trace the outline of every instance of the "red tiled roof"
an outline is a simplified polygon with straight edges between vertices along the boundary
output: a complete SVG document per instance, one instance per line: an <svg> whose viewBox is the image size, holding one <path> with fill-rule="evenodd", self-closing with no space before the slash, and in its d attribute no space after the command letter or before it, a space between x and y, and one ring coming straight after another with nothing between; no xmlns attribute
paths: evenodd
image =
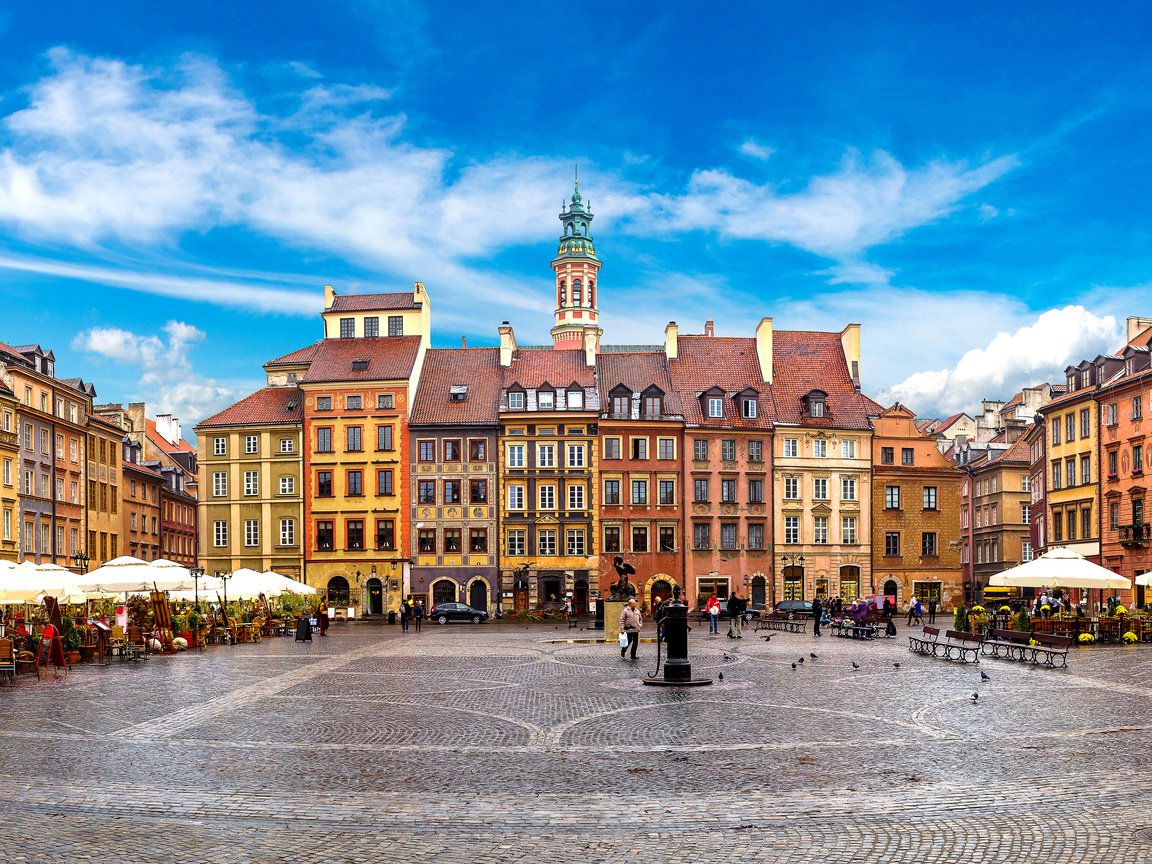
<svg viewBox="0 0 1152 864"><path fill-rule="evenodd" d="M123 461L122 466L123 470L130 470L149 477L151 479L163 482L165 478L158 472L145 466L133 462Z"/></svg>
<svg viewBox="0 0 1152 864"><path fill-rule="evenodd" d="M869 416L878 413L876 403L855 391L844 353L840 333L811 331L777 331L773 337L773 365L776 418L785 423L860 429L869 429ZM825 421L804 416L802 398L812 390L821 390L827 394L827 408L830 415Z"/></svg>
<svg viewBox="0 0 1152 864"><path fill-rule="evenodd" d="M963 411L952 415L940 422L935 431L941 432L949 428L963 417L967 416Z"/></svg>
<svg viewBox="0 0 1152 864"><path fill-rule="evenodd" d="M275 425L301 422L303 417L302 400L299 391L292 387L270 387L259 390L220 412L202 421L195 428L232 426Z"/></svg>
<svg viewBox="0 0 1152 864"><path fill-rule="evenodd" d="M996 461L1000 462L1011 461L1019 461L1027 463L1031 461L1029 442L1027 441L1025 436L1020 436Z"/></svg>
<svg viewBox="0 0 1152 864"><path fill-rule="evenodd" d="M419 336L342 339L326 339L317 345L315 354L303 381L307 383L323 382L407 380L413 369L421 340ZM353 360L365 359L369 361L366 370L352 370Z"/></svg>
<svg viewBox="0 0 1152 864"><path fill-rule="evenodd" d="M311 361L321 343L318 342L292 352L283 356L267 362L264 366L287 365L297 365Z"/></svg>
<svg viewBox="0 0 1152 864"><path fill-rule="evenodd" d="M426 353L419 384L412 402L409 423L413 425L498 425L502 379L502 371L499 365L499 347L478 347L474 348L429 349ZM457 385L468 385L465 401L450 401L450 388Z"/></svg>
<svg viewBox="0 0 1152 864"><path fill-rule="evenodd" d="M382 310L399 310L419 308L419 304L414 302L412 292L406 293L385 293L336 296L331 307L324 311L331 312L348 312Z"/></svg>
<svg viewBox="0 0 1152 864"><path fill-rule="evenodd" d="M508 387L515 383L527 389L548 383L556 387L565 387L574 382L584 387L595 387L595 369L586 364L584 350L555 350L551 348L521 348L514 353L511 365L504 369L503 386Z"/></svg>
<svg viewBox="0 0 1152 864"><path fill-rule="evenodd" d="M196 448L188 442L182 439L177 444L173 444L159 434L154 420L145 418L145 433L150 440L160 449L168 454L184 452L189 453L197 453Z"/></svg>
<svg viewBox="0 0 1152 864"><path fill-rule="evenodd" d="M663 408L664 415L672 417L683 416L684 411L681 397L676 391L669 372L669 364L663 349L655 351L599 354L597 360L598 382L602 409L608 410L612 407L609 395L612 389L622 384L635 394L641 393L653 384L665 393Z"/></svg>
<svg viewBox="0 0 1152 864"><path fill-rule="evenodd" d="M678 340L678 359L668 361L670 376L679 394L686 422L690 425L744 428L768 428L774 415L772 387L762 379L754 338L681 335ZM723 388L726 397L751 387L758 391L758 419L745 419L740 416L739 407L732 398L724 398L724 419L704 417L699 395L714 387Z"/></svg>

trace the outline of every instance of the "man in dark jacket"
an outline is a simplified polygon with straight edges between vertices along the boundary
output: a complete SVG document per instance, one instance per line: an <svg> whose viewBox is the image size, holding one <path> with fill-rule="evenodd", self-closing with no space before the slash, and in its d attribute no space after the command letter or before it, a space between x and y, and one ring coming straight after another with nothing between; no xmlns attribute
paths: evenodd
<svg viewBox="0 0 1152 864"><path fill-rule="evenodd" d="M820 599L818 596L814 598L812 605L813 623L813 635L817 637L821 636L821 620L824 610Z"/></svg>
<svg viewBox="0 0 1152 864"><path fill-rule="evenodd" d="M728 599L727 606L731 619L730 630L728 634L730 638L742 638L742 631L743 619L747 606L747 601L740 597L736 591L734 590Z"/></svg>

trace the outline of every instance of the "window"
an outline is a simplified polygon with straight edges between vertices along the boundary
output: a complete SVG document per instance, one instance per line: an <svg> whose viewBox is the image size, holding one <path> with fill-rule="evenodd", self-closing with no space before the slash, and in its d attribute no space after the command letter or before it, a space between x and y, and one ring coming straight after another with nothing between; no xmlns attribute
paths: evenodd
<svg viewBox="0 0 1152 864"><path fill-rule="evenodd" d="M482 462L486 461L487 443L486 439L469 439L469 462Z"/></svg>
<svg viewBox="0 0 1152 864"><path fill-rule="evenodd" d="M509 529L507 532L507 554L510 556L524 556L526 553L526 529Z"/></svg>
<svg viewBox="0 0 1152 864"><path fill-rule="evenodd" d="M332 497L334 493L333 486L333 473L330 471L317 471L317 497Z"/></svg>
<svg viewBox="0 0 1152 864"><path fill-rule="evenodd" d="M620 528L617 526L605 526L604 531L604 552L620 552L621 548L620 544L621 540L620 533Z"/></svg>
<svg viewBox="0 0 1152 864"><path fill-rule="evenodd" d="M1076 461L1075 457L1068 457L1065 462L1065 480L1068 487L1072 487L1076 485Z"/></svg>
<svg viewBox="0 0 1152 864"><path fill-rule="evenodd" d="M660 505L673 505L676 503L675 480L659 480L659 498L658 500Z"/></svg>
<svg viewBox="0 0 1152 864"><path fill-rule="evenodd" d="M393 473L391 469L377 469L377 484L376 495L389 495L393 494Z"/></svg>
<svg viewBox="0 0 1152 864"><path fill-rule="evenodd" d="M347 549L351 551L359 551L364 549L364 524L363 520L356 519L346 521L347 545Z"/></svg>
<svg viewBox="0 0 1152 864"><path fill-rule="evenodd" d="M213 524L214 547L226 547L228 544L228 525L226 521L222 520L216 520Z"/></svg>
<svg viewBox="0 0 1152 864"><path fill-rule="evenodd" d="M245 454L254 454L258 452L258 436L252 435L247 435L245 438ZM101 446L103 443L101 440Z"/></svg>
<svg viewBox="0 0 1152 864"><path fill-rule="evenodd" d="M557 554L557 529L540 529L538 533L538 554L548 556L553 556Z"/></svg>
<svg viewBox="0 0 1152 864"><path fill-rule="evenodd" d="M1119 506L1118 502L1111 502L1109 505L1109 522L1111 530L1117 530L1119 527Z"/></svg>
<svg viewBox="0 0 1152 864"><path fill-rule="evenodd" d="M244 492L245 496L255 496L259 494L259 480L257 471L244 471Z"/></svg>
<svg viewBox="0 0 1152 864"><path fill-rule="evenodd" d="M488 550L488 533L487 529L481 528L469 528L469 552L473 554L486 554Z"/></svg>
<svg viewBox="0 0 1152 864"><path fill-rule="evenodd" d="M541 444L537 446L537 467L542 468L554 468L556 465L556 445L552 444Z"/></svg>
<svg viewBox="0 0 1152 864"><path fill-rule="evenodd" d="M451 554L459 554L461 551L462 533L460 528L445 528L444 533L444 552Z"/></svg>
<svg viewBox="0 0 1152 864"><path fill-rule="evenodd" d="M657 438L658 450L657 458L661 460L674 460L676 456L675 438Z"/></svg>
<svg viewBox="0 0 1152 864"><path fill-rule="evenodd" d="M290 495L294 494L295 480L294 476L290 475L280 476L279 483L279 494L284 495Z"/></svg>
<svg viewBox="0 0 1152 864"><path fill-rule="evenodd" d="M646 418L659 418L662 414L662 397L658 395L650 395L643 398L643 416Z"/></svg>
<svg viewBox="0 0 1152 864"><path fill-rule="evenodd" d="M460 439L446 439L442 442L443 452L443 460L446 462L460 462L462 459L462 448Z"/></svg>
<svg viewBox="0 0 1152 864"><path fill-rule="evenodd" d="M1070 510L1066 512L1067 532L1067 539L1070 541L1076 539L1077 518L1075 510Z"/></svg>
<svg viewBox="0 0 1152 864"><path fill-rule="evenodd" d="M538 493L539 509L546 510L552 510L556 509L556 489L555 485L549 484L538 486Z"/></svg>
<svg viewBox="0 0 1152 864"><path fill-rule="evenodd" d="M828 478L813 478L813 497L817 500L829 500L828 482Z"/></svg>
<svg viewBox="0 0 1152 864"><path fill-rule="evenodd" d="M1107 457L1108 471L1109 475L1114 477L1117 473L1117 450L1112 450L1108 452Z"/></svg>
<svg viewBox="0 0 1152 864"><path fill-rule="evenodd" d="M799 544L799 517L795 516L786 516L784 520L784 542L787 544Z"/></svg>
<svg viewBox="0 0 1152 864"><path fill-rule="evenodd" d="M1088 485L1091 481L1091 458L1090 454L1085 454L1080 457L1080 464L1081 484Z"/></svg>
<svg viewBox="0 0 1152 864"><path fill-rule="evenodd" d="M1057 490L1062 489L1062 484L1061 480L1062 476L1062 463L1058 460L1054 460L1052 463L1052 489Z"/></svg>
<svg viewBox="0 0 1152 864"><path fill-rule="evenodd" d="M1051 441L1052 445L1059 445L1061 442L1061 429L1060 418L1054 417L1051 421Z"/></svg>
<svg viewBox="0 0 1152 864"><path fill-rule="evenodd" d="M393 394L377 394L377 409L393 409Z"/></svg>
<svg viewBox="0 0 1152 864"><path fill-rule="evenodd" d="M886 486L885 491L885 505L886 509L900 509L900 486Z"/></svg>
<svg viewBox="0 0 1152 864"><path fill-rule="evenodd" d="M472 479L469 483L469 502L473 504L488 504L488 499L487 490L489 482L485 479Z"/></svg>
<svg viewBox="0 0 1152 864"><path fill-rule="evenodd" d="M1116 403L1110 403L1104 406L1104 424L1109 426L1116 425L1118 412Z"/></svg>
<svg viewBox="0 0 1152 864"><path fill-rule="evenodd" d="M634 460L646 460L648 457L648 439L645 437L631 439L631 458Z"/></svg>
<svg viewBox="0 0 1152 864"><path fill-rule="evenodd" d="M525 486L518 484L508 485L508 490L507 497L509 510L525 510Z"/></svg>
<svg viewBox="0 0 1152 864"><path fill-rule="evenodd" d="M841 535L842 543L847 544L855 544L858 542L857 537L857 517L851 516L846 516L842 518Z"/></svg>
<svg viewBox="0 0 1152 864"><path fill-rule="evenodd" d="M339 321L339 328L340 338L354 338L355 334L355 318L341 318Z"/></svg>
<svg viewBox="0 0 1152 864"><path fill-rule="evenodd" d="M1075 438L1076 427L1075 426L1076 420L1074 412L1071 412L1065 416L1065 435L1067 442L1073 442Z"/></svg>
<svg viewBox="0 0 1152 864"><path fill-rule="evenodd" d="M227 439L224 437L215 437L213 440L213 454L218 456L227 454ZM26 427L30 429L32 427Z"/></svg>
<svg viewBox="0 0 1152 864"><path fill-rule="evenodd" d="M1022 562L1027 562L1033 560L1033 550L1030 541L1022 541L1021 550L1021 558Z"/></svg>
<svg viewBox="0 0 1152 864"><path fill-rule="evenodd" d="M3 511L3 540L12 540L12 521L13 511L7 509Z"/></svg>
<svg viewBox="0 0 1152 864"><path fill-rule="evenodd" d="M12 460L6 457L3 461L3 485L8 486L13 486L12 475Z"/></svg>
<svg viewBox="0 0 1152 864"><path fill-rule="evenodd" d="M674 527L670 526L659 526L658 531L658 551L664 553L671 553L676 551L676 532Z"/></svg>
<svg viewBox="0 0 1152 864"><path fill-rule="evenodd" d="M814 533L813 542L816 544L826 544L829 542L828 533L828 517L824 516L818 516L813 518L813 529Z"/></svg>
<svg viewBox="0 0 1152 864"><path fill-rule="evenodd" d="M436 504L436 484L434 480L420 480L418 483L418 504Z"/></svg>
<svg viewBox="0 0 1152 864"><path fill-rule="evenodd" d="M707 401L708 407L708 418L723 418L723 399L719 397L709 397Z"/></svg>
<svg viewBox="0 0 1152 864"><path fill-rule="evenodd" d="M324 452L328 453L333 452L332 437L332 427L318 427L316 431L317 435L317 443L316 448L317 452Z"/></svg>
<svg viewBox="0 0 1152 864"><path fill-rule="evenodd" d="M721 502L726 503L735 503L737 492L737 481L733 478L721 478Z"/></svg>
<svg viewBox="0 0 1152 864"><path fill-rule="evenodd" d="M362 450L362 427L358 426L351 426L346 428L346 450L349 452L358 452Z"/></svg>
<svg viewBox="0 0 1152 864"><path fill-rule="evenodd" d="M614 479L609 479L604 481L604 499L603 503L606 505L620 505L620 480Z"/></svg>
<svg viewBox="0 0 1152 864"><path fill-rule="evenodd" d="M1021 491L1027 492L1031 492L1031 479L1029 475L1021 475Z"/></svg>
<svg viewBox="0 0 1152 864"><path fill-rule="evenodd" d="M635 505L646 505L648 502L648 481L644 479L632 480L631 486L632 490L631 499L631 503Z"/></svg>
<svg viewBox="0 0 1152 864"><path fill-rule="evenodd" d="M394 551L395 547L395 526L393 520L378 519L376 522L376 546L377 550L386 551Z"/></svg>
<svg viewBox="0 0 1152 864"><path fill-rule="evenodd" d="M1080 429L1080 438L1088 438L1091 434L1090 413L1090 409L1086 408L1079 411Z"/></svg>
<svg viewBox="0 0 1152 864"><path fill-rule="evenodd" d="M290 438L281 438L279 442L279 453L294 453L294 439Z"/></svg>
<svg viewBox="0 0 1152 864"><path fill-rule="evenodd" d="M363 496L363 472L360 470L349 470L346 475L347 491L347 495L352 496Z"/></svg>
<svg viewBox="0 0 1152 864"><path fill-rule="evenodd" d="M818 439L813 441L813 456L819 458L827 458L827 440L823 439Z"/></svg>
<svg viewBox="0 0 1152 864"><path fill-rule="evenodd" d="M724 550L735 550L737 547L737 525L734 523L722 523L720 526L720 548Z"/></svg>
<svg viewBox="0 0 1152 864"><path fill-rule="evenodd" d="M418 461L424 463L436 462L436 442L433 440L419 440L417 444Z"/></svg>
<svg viewBox="0 0 1152 864"><path fill-rule="evenodd" d="M56 434L56 445L55 454L57 459L63 460L64 456L64 436L61 434ZM105 461L104 452L105 443L103 439L99 439L100 460L101 462Z"/></svg>
<svg viewBox="0 0 1152 864"><path fill-rule="evenodd" d="M764 525L760 524L749 524L747 527L747 545L749 550L763 550L764 546Z"/></svg>
<svg viewBox="0 0 1152 864"><path fill-rule="evenodd" d="M584 406L584 394L583 390L569 390L566 395L568 409L582 409Z"/></svg>
<svg viewBox="0 0 1152 864"><path fill-rule="evenodd" d="M763 462L763 442L759 440L748 440L748 460L751 462Z"/></svg>
<svg viewBox="0 0 1152 864"><path fill-rule="evenodd" d="M698 478L693 480L694 501L699 502L707 502L709 499L709 490L710 480L703 478Z"/></svg>
<svg viewBox="0 0 1152 864"><path fill-rule="evenodd" d="M245 520L245 546L250 547L259 546L259 525L257 520Z"/></svg>
<svg viewBox="0 0 1152 864"><path fill-rule="evenodd" d="M1081 519L1081 538L1088 538L1092 536L1091 513L1091 509L1083 509L1080 511Z"/></svg>
<svg viewBox="0 0 1152 864"><path fill-rule="evenodd" d="M377 442L376 449L379 451L389 451L393 450L393 428L391 425L377 426Z"/></svg>
<svg viewBox="0 0 1152 864"><path fill-rule="evenodd" d="M631 530L632 536L631 552L648 552L648 525L633 525Z"/></svg>
<svg viewBox="0 0 1152 864"><path fill-rule="evenodd" d="M525 406L525 393L518 391L509 391L507 395L508 401L508 406L510 410L524 410Z"/></svg>
<svg viewBox="0 0 1152 864"><path fill-rule="evenodd" d="M581 444L567 444L567 466L571 468L581 468L585 467L585 447Z"/></svg>
<svg viewBox="0 0 1152 864"><path fill-rule="evenodd" d="M933 486L925 486L923 489L923 509L928 510L937 510L937 487Z"/></svg>
<svg viewBox="0 0 1152 864"><path fill-rule="evenodd" d="M903 465L910 466L914 464L914 448L902 448L901 455L901 464Z"/></svg>
<svg viewBox="0 0 1152 864"><path fill-rule="evenodd" d="M764 503L763 490L763 479L748 479L748 503Z"/></svg>
<svg viewBox="0 0 1152 864"><path fill-rule="evenodd" d="M787 500L797 500L800 498L799 489L799 478L795 477L786 477L784 481L784 498Z"/></svg>
<svg viewBox="0 0 1152 864"><path fill-rule="evenodd" d="M538 410L552 410L554 407L554 391L540 390L537 393Z"/></svg>
<svg viewBox="0 0 1152 864"><path fill-rule="evenodd" d="M708 453L708 441L705 439L694 439L693 446L694 460L699 461L705 461L709 458Z"/></svg>
<svg viewBox="0 0 1152 864"><path fill-rule="evenodd" d="M736 457L736 441L726 439L721 441L721 459L724 461L735 461Z"/></svg>
<svg viewBox="0 0 1152 864"><path fill-rule="evenodd" d="M841 492L841 501L857 501L857 479L853 477L842 477L841 480L842 487Z"/></svg>
<svg viewBox="0 0 1152 864"><path fill-rule="evenodd" d="M585 487L582 485L573 485L568 487L568 510L581 510L585 509Z"/></svg>
<svg viewBox="0 0 1152 864"><path fill-rule="evenodd" d="M316 407L317 411L331 411L333 406L332 396L318 396L316 399Z"/></svg>
<svg viewBox="0 0 1152 864"><path fill-rule="evenodd" d="M1142 400L1141 396L1134 396L1131 401L1131 419L1137 420L1142 418Z"/></svg>
<svg viewBox="0 0 1152 864"><path fill-rule="evenodd" d="M618 437L606 437L603 442L603 451L604 459L621 459L621 439Z"/></svg>
<svg viewBox="0 0 1152 864"><path fill-rule="evenodd" d="M1143 472L1143 458L1142 460L1143 449L1142 445L1134 445L1132 448L1132 474L1139 474Z"/></svg>
<svg viewBox="0 0 1152 864"><path fill-rule="evenodd" d="M403 324L403 316L388 316L388 336L393 337L402 336L404 331Z"/></svg>
<svg viewBox="0 0 1152 864"><path fill-rule="evenodd" d="M227 476L226 472L213 472L213 495L216 497L223 497L227 496L228 492ZM91 502L92 495L91 491L89 497Z"/></svg>
<svg viewBox="0 0 1152 864"><path fill-rule="evenodd" d="M852 459L856 458L857 449L857 443L855 439L850 439L841 441L841 457L847 459Z"/></svg>
<svg viewBox="0 0 1152 864"><path fill-rule="evenodd" d="M937 557L937 536L936 532L922 532L922 549L921 553L923 557Z"/></svg>
<svg viewBox="0 0 1152 864"><path fill-rule="evenodd" d="M899 532L885 532L885 556L900 556L900 536Z"/></svg>
<svg viewBox="0 0 1152 864"><path fill-rule="evenodd" d="M693 528L693 548L699 550L706 550L711 548L710 531L710 525L707 523L694 523Z"/></svg>
<svg viewBox="0 0 1152 864"><path fill-rule="evenodd" d="M755 419L758 415L757 411L758 407L756 400L751 398L745 398L741 400L742 417L745 419Z"/></svg>

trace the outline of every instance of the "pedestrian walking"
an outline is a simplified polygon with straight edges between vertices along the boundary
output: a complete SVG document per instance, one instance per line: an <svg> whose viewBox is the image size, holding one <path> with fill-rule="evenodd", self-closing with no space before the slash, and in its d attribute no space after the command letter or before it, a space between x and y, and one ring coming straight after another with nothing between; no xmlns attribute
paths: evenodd
<svg viewBox="0 0 1152 864"><path fill-rule="evenodd" d="M719 629L720 602L717 596L713 595L707 602L705 608L709 623L709 635L718 635Z"/></svg>
<svg viewBox="0 0 1152 864"><path fill-rule="evenodd" d="M814 598L812 605L813 623L813 633L814 637L821 637L821 625L824 608L819 596Z"/></svg>
<svg viewBox="0 0 1152 864"><path fill-rule="evenodd" d="M738 639L742 638L742 633L743 617L747 607L747 601L740 597L737 591L734 590L728 598L728 609L730 617L730 629L728 634L729 638L734 638Z"/></svg>
<svg viewBox="0 0 1152 864"><path fill-rule="evenodd" d="M631 648L631 659L636 659L640 633L643 623L643 616L637 605L636 599L632 598L622 610L620 617L620 629L627 635L627 644L621 648L621 658L625 659L626 652Z"/></svg>
<svg viewBox="0 0 1152 864"><path fill-rule="evenodd" d="M922 608L922 604L919 598L917 598L914 603L914 612L915 622L919 625L923 625Z"/></svg>
<svg viewBox="0 0 1152 864"><path fill-rule="evenodd" d="M413 616L415 627L415 632L420 632L422 621L424 617L424 610L422 602L416 602L413 608Z"/></svg>
<svg viewBox="0 0 1152 864"><path fill-rule="evenodd" d="M402 602L400 608L400 620L402 632L406 633L409 632L410 618L410 607L407 602Z"/></svg>
<svg viewBox="0 0 1152 864"><path fill-rule="evenodd" d="M907 615L907 626L911 627L915 616L916 605L919 603L918 597L913 597L909 605Z"/></svg>
<svg viewBox="0 0 1152 864"><path fill-rule="evenodd" d="M938 598L935 596L931 596L928 602L929 620L929 624L935 624L938 605Z"/></svg>

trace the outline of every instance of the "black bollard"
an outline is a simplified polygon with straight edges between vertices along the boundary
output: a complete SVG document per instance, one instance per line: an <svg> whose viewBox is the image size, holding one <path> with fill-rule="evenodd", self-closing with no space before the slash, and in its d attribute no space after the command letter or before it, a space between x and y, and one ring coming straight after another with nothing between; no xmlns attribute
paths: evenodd
<svg viewBox="0 0 1152 864"><path fill-rule="evenodd" d="M664 603L657 616L656 620L659 637L666 647L667 657L664 663L664 675L662 679L651 676L643 680L643 684L655 686L703 686L712 684L712 678L693 679L690 661L688 655L688 607L680 598L681 588L677 585L674 589L673 599Z"/></svg>

